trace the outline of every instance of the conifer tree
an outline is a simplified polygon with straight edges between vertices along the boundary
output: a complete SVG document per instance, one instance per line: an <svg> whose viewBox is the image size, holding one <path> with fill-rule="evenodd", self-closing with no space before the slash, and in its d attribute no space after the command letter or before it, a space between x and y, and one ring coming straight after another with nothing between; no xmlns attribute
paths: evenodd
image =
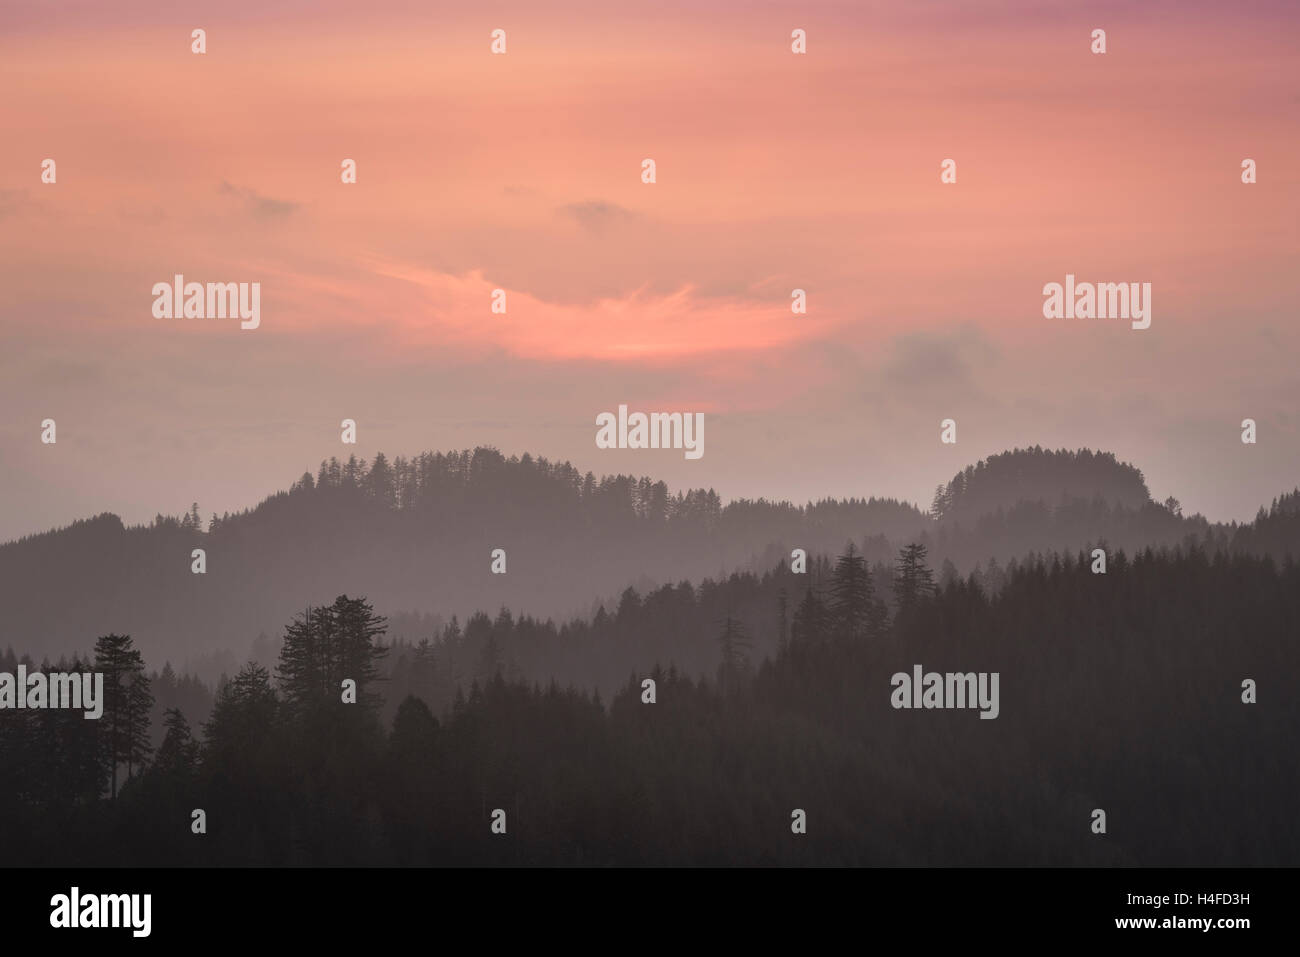
<svg viewBox="0 0 1300 957"><path fill-rule="evenodd" d="M794 614L792 623L791 648L803 648L822 644L828 637L828 616L825 606L810 587Z"/></svg>
<svg viewBox="0 0 1300 957"><path fill-rule="evenodd" d="M904 616L922 603L933 599L936 591L933 571L925 564L927 550L924 545L913 543L900 550L895 569L894 592L899 614Z"/></svg>
<svg viewBox="0 0 1300 957"><path fill-rule="evenodd" d="M178 708L170 708L165 713L164 721L165 733L154 760L153 770L179 783L188 783L194 776L197 767L199 750L185 715Z"/></svg>
<svg viewBox="0 0 1300 957"><path fill-rule="evenodd" d="M387 651L375 641L386 632L386 618L375 613L372 605L363 598L351 599L341 594L331 606L308 609L287 626L277 668L277 678L284 695L286 710L297 716L338 701L342 682L346 679L355 680L358 693L357 704L369 710L378 707L379 697L368 688L379 677L376 663Z"/></svg>
<svg viewBox="0 0 1300 957"><path fill-rule="evenodd" d="M844 554L838 558L831 576L829 608L833 633L838 639L852 641L878 638L883 631L884 619L883 606L876 597L873 580L864 558L850 542Z"/></svg>
<svg viewBox="0 0 1300 957"><path fill-rule="evenodd" d="M127 677L123 703L126 716L126 747L124 755L128 781L143 767L152 752L151 729L151 716L155 700L151 688L151 681L145 672L143 660L139 653L134 651L136 665Z"/></svg>
<svg viewBox="0 0 1300 957"><path fill-rule="evenodd" d="M110 634L97 639L94 652L94 670L104 675L104 694L101 760L110 781L110 795L115 799L117 795L117 769L120 764L127 763L129 775L148 754L150 711L153 699L144 672L144 663L139 651L134 648L130 635Z"/></svg>

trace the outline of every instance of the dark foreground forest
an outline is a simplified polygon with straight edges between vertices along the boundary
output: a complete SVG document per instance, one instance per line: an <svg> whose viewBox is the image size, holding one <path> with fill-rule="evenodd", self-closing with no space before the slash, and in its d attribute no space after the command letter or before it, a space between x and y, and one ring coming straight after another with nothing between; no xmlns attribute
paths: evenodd
<svg viewBox="0 0 1300 957"><path fill-rule="evenodd" d="M156 694L178 694L175 675L152 676L126 636L100 637L94 667L109 677L108 707L99 722L72 711L0 711L0 860L6 865L319 865L370 864L1259 865L1293 863L1300 854L1295 737L1300 728L1300 571L1293 562L1189 547L1110 557L1103 575L1087 553L1029 559L1010 568L996 590L970 576L935 585L922 548L904 548L887 577L851 550L834 561L813 561L808 575L774 572L626 594L616 611L560 627L508 614L449 625L420 645L385 645L385 621L364 599L343 597L298 615L286 628L274 669L251 663L219 688L210 712L198 718L170 709L158 734L150 733ZM999 715L981 720L979 711L892 708L891 674L927 670L1000 674ZM647 664L610 697L530 680L530 661L600 653L603 642L639 650ZM665 635L709 634L709 676L690 678L656 655ZM356 703L344 703L343 679L357 681ZM1247 679L1257 683L1257 704L1242 701ZM49 670L90 670L90 663L60 662ZM806 834L791 829L795 810L806 814ZM1096 809L1106 812L1106 833L1095 833Z"/></svg>

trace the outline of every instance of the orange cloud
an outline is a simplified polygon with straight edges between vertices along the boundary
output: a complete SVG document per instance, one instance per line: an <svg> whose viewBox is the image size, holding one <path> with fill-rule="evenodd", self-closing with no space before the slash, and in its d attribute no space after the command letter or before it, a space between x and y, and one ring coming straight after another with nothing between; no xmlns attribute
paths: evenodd
<svg viewBox="0 0 1300 957"><path fill-rule="evenodd" d="M403 347L440 349L450 347L498 349L517 357L536 359L594 359L616 361L656 361L704 356L720 352L773 350L825 334L834 321L792 314L788 293L763 298L732 296L703 297L689 284L667 295L650 294L644 287L619 297L604 297L582 305L550 302L523 291L505 290L507 313L494 315L489 309L494 289L500 288L478 269L460 277L393 261L371 264L374 275L397 281L400 285L383 294L387 333Z"/></svg>

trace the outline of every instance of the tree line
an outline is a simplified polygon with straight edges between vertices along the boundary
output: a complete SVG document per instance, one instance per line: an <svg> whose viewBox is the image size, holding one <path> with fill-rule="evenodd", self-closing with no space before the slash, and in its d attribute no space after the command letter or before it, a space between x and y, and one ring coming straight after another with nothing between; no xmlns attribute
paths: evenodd
<svg viewBox="0 0 1300 957"><path fill-rule="evenodd" d="M665 583L698 582L721 569L762 573L802 548L812 555L842 551L848 528L869 564L891 566L897 549L911 542L925 545L938 575L963 574L1033 552L1067 551L1095 542L1132 554L1146 546L1179 545L1191 538L1208 551L1227 549L1282 556L1300 550L1300 523L1286 513L1265 515L1249 526L1218 525L1144 498L1142 473L1103 454L1019 450L973 468L951 504L930 515L912 505L881 498L829 499L797 505L760 499L723 503L711 488L674 492L647 477L591 475L564 463L481 448L465 452L330 462L248 511L207 520L196 505L182 518L160 516L150 526L130 527L110 514L0 547L0 598L7 610L8 634L23 636L35 658L71 653L67 638L113 631L129 634L150 662L172 661L212 681L250 656L249 639L262 632L277 633L285 619L305 605L342 592L363 594L397 618L406 613L470 616L502 607L557 619L591 609L592 597L614 598L631 582L642 592ZM508 574L490 572L491 551L500 547L508 554ZM195 549L204 551L203 574L193 572Z"/></svg>
<svg viewBox="0 0 1300 957"><path fill-rule="evenodd" d="M384 643L385 622L366 599L344 597L292 617L274 670L252 662L222 685L201 728L171 710L156 752L132 751L147 690L129 641L101 639L95 649L118 668L116 712L97 723L53 712L0 714L0 835L0 853L11 863L146 864L1082 864L1251 865L1293 861L1300 843L1292 806L1298 774L1285 756L1300 715L1295 637L1300 615L1300 571L1293 562L1191 548L1113 555L1106 574L1093 574L1087 553L1036 556L1015 565L997 595L970 577L937 581L921 544L901 549L885 577L854 548L811 562L809 576L749 575L625 596L617 609L562 628L503 613L475 624L479 670L455 675L446 634L409 646ZM938 671L999 671L1004 691L1000 717L988 722L967 711L903 712L889 706L890 675L918 664ZM523 674L529 645L566 641L591 654L612 634L638 644L647 656L609 695ZM703 637L707 667L688 667L656 653L656 637L682 630ZM1092 834L1089 814L1099 806L1109 813L1109 834ZM1258 704L1241 700L1247 677L1259 682ZM795 808L807 814L807 834L790 831ZM357 682L356 703L344 703L344 680ZM206 833L191 830L195 809L205 812ZM490 830L499 810L507 832Z"/></svg>

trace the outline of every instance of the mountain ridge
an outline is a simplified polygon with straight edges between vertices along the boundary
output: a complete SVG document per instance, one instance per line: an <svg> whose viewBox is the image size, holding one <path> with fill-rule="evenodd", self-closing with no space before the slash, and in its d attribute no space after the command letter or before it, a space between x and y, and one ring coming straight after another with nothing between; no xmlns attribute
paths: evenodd
<svg viewBox="0 0 1300 957"><path fill-rule="evenodd" d="M1281 511L1258 527L1216 524L1151 501L1139 471L1108 453L1013 450L957 473L958 494L933 514L891 498L824 499L799 506L762 499L723 502L712 488L670 493L665 482L625 475L601 477L530 455L506 457L492 448L365 461L332 459L244 512L216 517L203 529L196 509L183 518L158 515L152 524L128 526L110 512L0 546L0 597L10 610L0 641L51 656L80 649L95 633L129 632L153 658L246 648L260 632L276 633L284 620L304 606L342 593L363 593L391 612L461 614L503 606L545 618L573 614L635 582L668 583L788 562L791 548L834 555L852 540L871 562L890 562L898 546L915 540L927 544L936 569L946 560L963 574L979 561L1098 544L1129 550L1196 539L1279 554L1295 551L1297 510ZM191 573L192 551L205 551L206 574ZM494 548L506 552L506 574L492 574Z"/></svg>

